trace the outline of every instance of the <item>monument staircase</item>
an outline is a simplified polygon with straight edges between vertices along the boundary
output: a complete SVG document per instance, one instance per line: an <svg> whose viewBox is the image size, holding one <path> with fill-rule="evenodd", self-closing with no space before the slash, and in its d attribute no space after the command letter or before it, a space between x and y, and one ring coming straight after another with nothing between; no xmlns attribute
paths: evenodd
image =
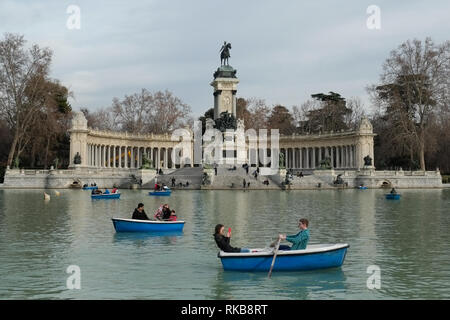
<svg viewBox="0 0 450 320"><path fill-rule="evenodd" d="M243 180L245 179L246 183L250 182L250 186L245 189L275 189L279 190L281 188L268 176L263 176L258 174L256 179L253 174L256 169L255 167L250 167L247 174L246 170L240 166L236 166L236 170L230 170L232 166L230 165L222 165L217 168L217 174L213 178L212 184L209 186L205 186L202 188L209 189L243 189ZM269 181L269 185L265 185L263 182L267 179Z"/></svg>
<svg viewBox="0 0 450 320"><path fill-rule="evenodd" d="M202 181L203 169L200 167L185 167L173 171L166 174L164 174L164 169L162 175L157 175L156 178L158 183L163 183L172 189L200 189ZM152 179L149 184L144 187L153 188L156 179ZM172 179L175 178L175 187L172 187ZM187 182L189 182L189 186L185 186ZM180 183L182 184L180 187Z"/></svg>

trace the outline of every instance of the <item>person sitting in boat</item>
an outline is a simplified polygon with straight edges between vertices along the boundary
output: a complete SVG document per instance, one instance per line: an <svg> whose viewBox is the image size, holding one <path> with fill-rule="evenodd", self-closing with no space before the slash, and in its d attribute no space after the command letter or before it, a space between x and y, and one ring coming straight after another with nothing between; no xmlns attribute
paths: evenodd
<svg viewBox="0 0 450 320"><path fill-rule="evenodd" d="M217 224L215 228L214 238L216 243L220 250L224 251L225 252L250 252L250 250L246 248L244 248L232 247L230 244L231 232L230 228L228 231L226 237L225 234L225 229L224 225L220 224Z"/></svg>
<svg viewBox="0 0 450 320"><path fill-rule="evenodd" d="M288 236L286 235L280 234L279 237L280 240L285 240L290 242L294 244L290 247L286 245L281 245L279 246L279 250L297 250L306 249L307 244L309 240L309 231L308 227L309 223L307 219L303 218L299 220L299 225L300 232L299 232L295 235Z"/></svg>
<svg viewBox="0 0 450 320"><path fill-rule="evenodd" d="M110 191L106 188L103 194L110 194Z"/></svg>
<svg viewBox="0 0 450 320"><path fill-rule="evenodd" d="M84 188L88 187L88 184L84 184L83 187Z"/></svg>
<svg viewBox="0 0 450 320"><path fill-rule="evenodd" d="M163 208L162 215L162 220L169 220L169 219L171 215L171 211L168 204L165 204Z"/></svg>
<svg viewBox="0 0 450 320"><path fill-rule="evenodd" d="M175 210L171 210L171 214L168 220L169 221L177 221L177 217L175 213Z"/></svg>
<svg viewBox="0 0 450 320"><path fill-rule="evenodd" d="M114 194L117 193L118 189L119 188L114 187L112 190L113 195Z"/></svg>
<svg viewBox="0 0 450 320"><path fill-rule="evenodd" d="M390 194L397 194L396 190L394 189L396 188L392 188L392 191L391 189Z"/></svg>
<svg viewBox="0 0 450 320"><path fill-rule="evenodd" d="M168 220L170 216L171 212L169 207L168 204L164 204L159 207L154 216L155 219L160 220Z"/></svg>
<svg viewBox="0 0 450 320"><path fill-rule="evenodd" d="M102 191L98 189L93 189L92 192L92 194L102 194Z"/></svg>
<svg viewBox="0 0 450 320"><path fill-rule="evenodd" d="M132 217L132 219L143 220L150 220L146 214L144 210L144 205L143 203L139 203L137 207L134 211Z"/></svg>

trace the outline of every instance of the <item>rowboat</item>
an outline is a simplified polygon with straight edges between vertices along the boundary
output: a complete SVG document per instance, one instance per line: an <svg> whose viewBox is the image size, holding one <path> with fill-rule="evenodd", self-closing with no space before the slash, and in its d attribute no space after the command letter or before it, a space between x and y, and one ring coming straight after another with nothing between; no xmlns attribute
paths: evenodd
<svg viewBox="0 0 450 320"><path fill-rule="evenodd" d="M369 187L364 186L359 186L358 189L363 190L369 189L367 188Z"/></svg>
<svg viewBox="0 0 450 320"><path fill-rule="evenodd" d="M116 232L169 232L182 231L185 223L186 222L181 220L177 221L169 221L147 220L126 219L116 218L111 218Z"/></svg>
<svg viewBox="0 0 450 320"><path fill-rule="evenodd" d="M300 250L279 250L275 262L273 269L275 271L300 271L339 267L343 264L349 244L320 244L308 245L306 249ZM274 252L274 248L266 248L262 249L250 249L250 252L244 253L228 253L220 251L218 256L221 260L224 270L255 272L268 272L272 263Z"/></svg>
<svg viewBox="0 0 450 320"><path fill-rule="evenodd" d="M86 186L88 187L84 187L81 189L86 190L97 190L98 188L98 186Z"/></svg>
<svg viewBox="0 0 450 320"><path fill-rule="evenodd" d="M401 196L400 194L394 194L388 193L390 194L385 194L386 199L399 200Z"/></svg>
<svg viewBox="0 0 450 320"><path fill-rule="evenodd" d="M119 193L111 193L109 194L91 194L91 198L94 199L119 199L121 194Z"/></svg>
<svg viewBox="0 0 450 320"><path fill-rule="evenodd" d="M170 196L172 191L169 189L165 190L167 191L153 191L149 192L149 195L152 196Z"/></svg>

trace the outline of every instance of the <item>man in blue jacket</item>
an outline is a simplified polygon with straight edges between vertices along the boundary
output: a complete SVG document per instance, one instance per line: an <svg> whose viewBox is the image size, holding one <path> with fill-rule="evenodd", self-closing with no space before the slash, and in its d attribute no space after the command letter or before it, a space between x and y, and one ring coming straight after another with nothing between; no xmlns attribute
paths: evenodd
<svg viewBox="0 0 450 320"><path fill-rule="evenodd" d="M307 244L309 240L309 231L308 227L309 223L307 219L303 218L299 220L299 224L300 232L299 232L295 235L288 236L286 235L280 234L279 237L280 240L285 240L290 242L294 244L290 247L285 245L281 245L279 246L279 250L297 250L306 249Z"/></svg>

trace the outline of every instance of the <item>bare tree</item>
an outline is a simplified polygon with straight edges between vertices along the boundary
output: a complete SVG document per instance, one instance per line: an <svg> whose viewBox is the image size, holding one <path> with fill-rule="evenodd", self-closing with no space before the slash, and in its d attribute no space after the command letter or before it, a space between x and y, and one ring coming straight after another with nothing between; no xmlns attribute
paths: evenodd
<svg viewBox="0 0 450 320"><path fill-rule="evenodd" d="M418 156L421 170L425 170L425 153L427 149L426 139L430 121L435 114L446 107L450 93L450 40L440 45L435 45L429 37L424 42L417 40L407 41L391 52L390 57L384 62L380 85L370 87L373 94L386 113L405 141Z"/></svg>
<svg viewBox="0 0 450 320"><path fill-rule="evenodd" d="M41 49L35 44L27 51L24 46L26 42L23 36L9 33L6 33L3 40L0 43L0 116L6 119L10 127L14 132L13 138L6 165L11 166L14 156L18 160L21 152L26 145L30 137L26 134L30 129L36 119L35 115L39 111L42 106L42 91L45 86L42 86L48 75L52 54L51 50L47 48Z"/></svg>
<svg viewBox="0 0 450 320"><path fill-rule="evenodd" d="M126 131L134 133L154 133L158 134L165 133L169 133L178 128L192 125L193 121L190 115L191 110L189 106L173 95L170 91L159 92L152 93L146 89L142 89L140 93L136 93L130 96L126 95L124 99L120 100L114 97L112 106L105 111L110 113L110 117L106 123L116 127L121 131ZM105 118L108 116L102 111L98 114L92 114L90 115Z"/></svg>
<svg viewBox="0 0 450 320"><path fill-rule="evenodd" d="M247 104L246 108L249 113L245 123L245 128L250 130L250 128L255 130L264 129L268 129L268 121L271 111L270 107L267 106L265 100L257 98L251 98L246 100Z"/></svg>

